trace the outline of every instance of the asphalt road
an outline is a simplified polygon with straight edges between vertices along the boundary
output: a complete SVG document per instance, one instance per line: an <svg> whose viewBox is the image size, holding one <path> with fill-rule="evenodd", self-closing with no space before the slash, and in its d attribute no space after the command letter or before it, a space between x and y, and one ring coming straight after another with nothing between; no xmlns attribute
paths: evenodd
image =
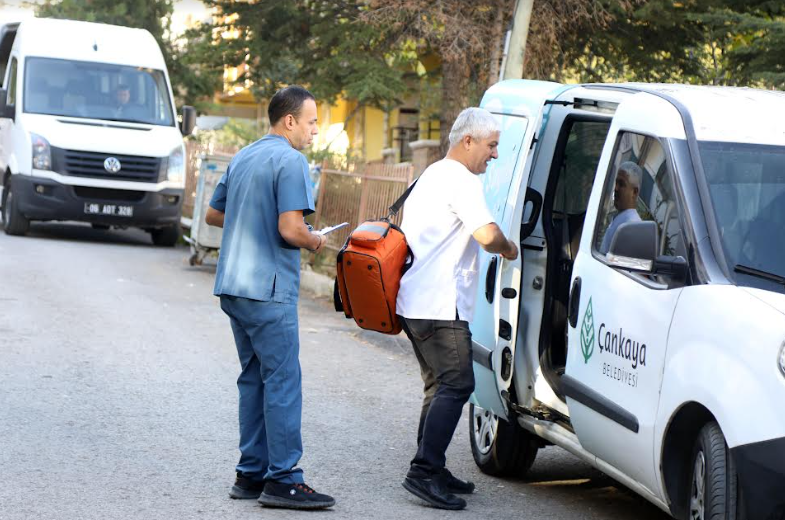
<svg viewBox="0 0 785 520"><path fill-rule="evenodd" d="M308 513L264 509L253 501L233 501L227 497L237 456L236 393L237 359L228 323L211 291L215 268L188 266L187 248L155 249L142 231L98 231L79 224L34 224L29 237L0 236L0 517L4 519L223 519L324 517L362 519L428 519L432 518L661 520L668 517L652 505L557 447L543 449L526 480L508 481L485 476L478 471L470 454L467 420L462 421L447 457L453 473L476 482L477 489L464 512L445 512L427 507L399 485L414 451L420 400L420 381L416 361L409 351L384 343L371 343L325 302L303 295L299 304L304 392L304 456L301 462L308 484L337 498L337 505L330 512Z"/></svg>

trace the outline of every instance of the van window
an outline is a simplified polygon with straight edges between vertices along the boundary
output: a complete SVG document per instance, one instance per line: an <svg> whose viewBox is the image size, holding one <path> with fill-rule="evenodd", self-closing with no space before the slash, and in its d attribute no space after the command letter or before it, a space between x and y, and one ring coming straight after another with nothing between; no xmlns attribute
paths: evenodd
<svg viewBox="0 0 785 520"><path fill-rule="evenodd" d="M785 147L779 146L725 142L700 142L699 147L725 255L731 269L740 265L785 277L785 185ZM761 285L748 280L756 286Z"/></svg>
<svg viewBox="0 0 785 520"><path fill-rule="evenodd" d="M557 182L552 208L553 228L558 238L562 240L561 246L569 259L574 259L577 254L586 211L597 167L610 125L610 121L586 121L574 120L570 125L567 141L560 158Z"/></svg>
<svg viewBox="0 0 785 520"><path fill-rule="evenodd" d="M7 92L7 105L16 105L17 75L17 59L13 57L10 65L8 81Z"/></svg>
<svg viewBox="0 0 785 520"><path fill-rule="evenodd" d="M26 60L24 90L24 111L30 113L133 122L174 127L174 118L164 72L147 68L68 60L31 57Z"/></svg>
<svg viewBox="0 0 785 520"><path fill-rule="evenodd" d="M568 214L585 214L597 166L610 124L610 121L574 121L571 126L568 138L561 162L553 209L556 212Z"/></svg>
<svg viewBox="0 0 785 520"><path fill-rule="evenodd" d="M633 221L648 220L657 222L659 243L658 255L687 256L680 225L679 210L674 194L673 176L662 145L657 139L647 136L623 131L619 136L608 182L605 188L596 228L594 247L600 254L607 254L615 231L623 223Z"/></svg>

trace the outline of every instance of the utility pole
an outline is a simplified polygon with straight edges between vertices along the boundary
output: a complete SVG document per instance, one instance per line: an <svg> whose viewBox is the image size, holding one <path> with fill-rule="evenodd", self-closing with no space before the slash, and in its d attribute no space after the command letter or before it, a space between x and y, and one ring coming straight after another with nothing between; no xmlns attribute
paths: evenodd
<svg viewBox="0 0 785 520"><path fill-rule="evenodd" d="M508 36L509 46L505 45L506 51L503 61L503 67L501 73L501 79L521 79L523 76L523 68L526 44L534 0L516 0L516 5L513 17L512 26Z"/></svg>

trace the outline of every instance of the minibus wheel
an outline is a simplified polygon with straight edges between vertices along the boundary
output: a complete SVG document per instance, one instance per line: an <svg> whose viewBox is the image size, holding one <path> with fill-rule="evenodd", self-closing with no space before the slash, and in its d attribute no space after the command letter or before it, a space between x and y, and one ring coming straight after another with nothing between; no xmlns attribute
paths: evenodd
<svg viewBox="0 0 785 520"><path fill-rule="evenodd" d="M20 236L24 235L29 231L30 222L19 210L17 201L11 188L10 180L5 184L4 195L4 200L2 206L3 227L6 234Z"/></svg>
<svg viewBox="0 0 785 520"><path fill-rule="evenodd" d="M696 441L692 455L688 520L733 519L739 518L736 513L738 506L737 494L738 490L737 477L735 467L723 434L718 424L713 421L706 424L701 430Z"/></svg>
<svg viewBox="0 0 785 520"><path fill-rule="evenodd" d="M523 476L531 468L540 445L539 439L519 426L517 423L505 421L489 411L470 403L469 411L470 429L470 441L473 457L477 465L483 473L495 476Z"/></svg>
<svg viewBox="0 0 785 520"><path fill-rule="evenodd" d="M170 247L175 245L179 239L180 235L180 230L179 225L174 224L163 228L155 229L151 230L151 236L153 243L157 246Z"/></svg>

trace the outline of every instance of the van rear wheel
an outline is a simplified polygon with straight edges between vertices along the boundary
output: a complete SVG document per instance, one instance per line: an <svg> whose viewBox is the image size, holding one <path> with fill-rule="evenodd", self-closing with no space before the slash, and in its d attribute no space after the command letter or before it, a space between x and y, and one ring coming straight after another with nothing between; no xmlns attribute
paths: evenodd
<svg viewBox="0 0 785 520"><path fill-rule="evenodd" d="M722 431L716 422L709 422L701 429L693 449L691 471L688 520L695 520L739 520L744 516L739 514L738 486L736 470Z"/></svg>
<svg viewBox="0 0 785 520"><path fill-rule="evenodd" d="M4 200L2 206L3 227L6 234L10 235L23 236L29 231L30 222L21 212L18 207L18 203L14 194L11 188L11 183L9 182L5 185L4 194Z"/></svg>
<svg viewBox="0 0 785 520"><path fill-rule="evenodd" d="M475 462L482 472L494 476L524 476L532 466L540 445L539 439L522 428L515 422L508 422L500 418L491 412L470 403L469 413L470 427L470 440L472 452Z"/></svg>

